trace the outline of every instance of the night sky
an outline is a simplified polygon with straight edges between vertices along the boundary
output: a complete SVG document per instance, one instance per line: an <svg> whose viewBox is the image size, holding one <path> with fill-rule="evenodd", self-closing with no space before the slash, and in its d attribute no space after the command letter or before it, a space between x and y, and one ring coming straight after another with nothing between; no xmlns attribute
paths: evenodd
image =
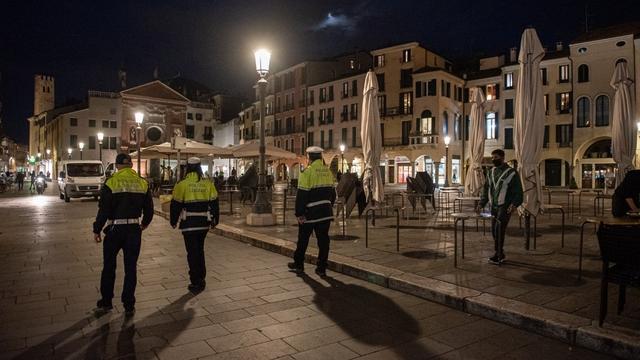
<svg viewBox="0 0 640 360"><path fill-rule="evenodd" d="M393 1L374 0L340 1L271 0L267 1L160 0L150 1L10 1L0 4L0 71L2 75L1 95L4 106L4 126L9 135L26 144L28 135L26 118L33 112L33 74L38 73L52 74L56 79L56 103L60 105L75 98L82 100L88 89L105 90L116 89L118 68L127 69L129 86L152 80L154 67L158 66L160 78L172 77L178 73L203 83L217 91L244 95L250 92L255 76L252 50L261 45L272 49L272 68L278 69L302 60L315 59L359 49L369 49L388 45L394 42L417 41L453 60L503 51L518 44L521 32L528 25L535 26L544 44L551 47L558 41L569 41L585 30L585 6L587 2L590 28L640 20L638 0L576 1L548 0L528 1L463 1L459 0Z"/></svg>

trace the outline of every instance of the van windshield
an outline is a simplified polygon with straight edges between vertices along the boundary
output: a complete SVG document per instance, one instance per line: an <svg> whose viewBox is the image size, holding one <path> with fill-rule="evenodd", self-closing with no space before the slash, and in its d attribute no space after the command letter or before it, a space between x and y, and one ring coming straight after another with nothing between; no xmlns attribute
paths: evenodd
<svg viewBox="0 0 640 360"><path fill-rule="evenodd" d="M67 176L74 177L95 177L103 175L103 169L101 164L95 164L87 163L85 164L67 164Z"/></svg>

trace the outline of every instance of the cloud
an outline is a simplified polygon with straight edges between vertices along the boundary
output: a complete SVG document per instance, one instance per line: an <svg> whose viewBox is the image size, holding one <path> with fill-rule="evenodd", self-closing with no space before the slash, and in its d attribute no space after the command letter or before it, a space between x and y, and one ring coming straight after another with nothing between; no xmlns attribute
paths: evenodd
<svg viewBox="0 0 640 360"><path fill-rule="evenodd" d="M313 26L312 30L317 31L331 29L335 29L339 30L350 31L355 30L357 22L357 18L353 17L350 17L345 14L332 14L331 12L317 24Z"/></svg>

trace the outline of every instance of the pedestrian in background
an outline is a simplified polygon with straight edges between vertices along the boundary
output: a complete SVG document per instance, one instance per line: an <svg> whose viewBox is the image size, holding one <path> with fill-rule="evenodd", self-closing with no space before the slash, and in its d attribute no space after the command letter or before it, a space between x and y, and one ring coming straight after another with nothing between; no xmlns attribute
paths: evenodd
<svg viewBox="0 0 640 360"><path fill-rule="evenodd" d="M126 316L132 316L135 311L135 292L137 281L137 262L141 247L141 232L148 227L153 217L153 199L147 181L140 177L132 168L131 156L124 154L118 154L115 161L117 170L105 183L101 190L99 202L99 209L93 226L94 238L98 243L102 241L101 232L106 223L104 230L105 236L103 244L103 268L101 278L100 290L102 298L97 302L96 312L106 312L112 309L112 299L114 295L114 287L117 255L119 251L123 251L125 277L121 298L124 307Z"/></svg>
<svg viewBox="0 0 640 360"><path fill-rule="evenodd" d="M494 241L495 255L488 259L489 263L498 265L505 261L504 246L504 242L506 231L511 215L515 209L523 203L523 193L521 181L517 171L509 166L504 160L505 154L502 149L497 149L491 152L494 167L488 172L485 183L480 202L476 210L479 212L489 203L491 207L492 221L492 234Z"/></svg>
<svg viewBox="0 0 640 360"><path fill-rule="evenodd" d="M190 284L187 289L195 294L203 291L206 286L206 268L204 250L204 243L209 229L215 227L219 221L219 203L217 190L213 182L203 177L200 159L196 157L188 158L185 178L174 186L170 210L170 224L175 229L180 219L179 227L182 232L187 253L187 259L189 267Z"/></svg>
<svg viewBox="0 0 640 360"><path fill-rule="evenodd" d="M19 191L23 190L23 189L25 174L23 171L21 171L16 174L16 181L18 185L18 189Z"/></svg>
<svg viewBox="0 0 640 360"><path fill-rule="evenodd" d="M333 218L333 205L336 199L335 180L331 171L324 163L322 159L323 148L313 146L306 149L309 165L299 176L295 207L295 213L299 226L297 246L294 255L294 261L288 264L288 268L298 273L304 272L304 259L310 236L315 232L319 250L315 273L325 277L327 265L330 243L329 231L331 222Z"/></svg>

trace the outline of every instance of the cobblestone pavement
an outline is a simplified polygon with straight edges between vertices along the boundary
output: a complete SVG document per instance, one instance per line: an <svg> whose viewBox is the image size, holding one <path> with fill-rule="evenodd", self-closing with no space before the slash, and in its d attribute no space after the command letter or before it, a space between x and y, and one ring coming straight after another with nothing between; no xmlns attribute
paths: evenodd
<svg viewBox="0 0 640 360"><path fill-rule="evenodd" d="M511 219L505 243L507 262L499 267L487 263L487 259L493 255L493 243L488 222L484 233L482 221L476 229L476 221L466 221L465 259L459 257L458 268L453 267L454 238L453 225L447 216L425 214L424 210L414 213L409 208L401 219L400 242L400 252L396 252L396 219L392 211L379 211L375 226L369 224L369 248L365 247L365 217L358 218L356 209L350 218L346 219L346 234L354 238L344 241L334 238L342 234L342 219L338 218L330 230L334 239L331 245L331 252L406 272L448 282L476 290L575 315L588 319L597 319L599 310L601 261L596 236L590 223L585 228L582 280L578 280L578 248L581 226L584 216L593 215L593 195L583 196L581 213L569 212L566 195L553 195L552 204L562 204L566 212L565 247L561 247L561 215L556 211L540 216L538 222L537 252L525 252L523 233L515 216ZM293 214L293 195L288 197L286 222L283 226L283 203L281 194L275 194L273 203L279 226L267 228L245 227L244 215L250 208L234 202L234 216L225 215L222 221L293 242L297 240L297 228ZM610 285L609 309L604 328L640 338L640 301L628 301L622 314L617 316L616 306L618 294L616 286ZM637 289L627 289L628 299L640 299L640 293ZM227 197L223 196L222 209L228 213ZM310 251L317 252L315 241L310 241ZM577 209L578 199L573 203ZM548 202L546 194L544 201Z"/></svg>
<svg viewBox="0 0 640 360"><path fill-rule="evenodd" d="M314 275L298 277L286 270L286 258L233 240L210 235L206 246L208 267L207 290L195 297L188 294L186 260L182 238L159 216L143 235L143 247L139 262L136 314L132 320L124 320L120 303L111 314L96 318L89 313L98 297L98 285L101 266L101 246L93 242L89 228L97 205L93 200L73 200L67 205L51 193L46 196L0 194L0 358L35 359L45 358L66 359L134 358L141 359L419 359L436 358L459 359L484 358L529 359L603 359L607 357L504 325L461 312L405 294L331 272L329 278L321 279ZM122 263L119 259L116 295L121 290Z"/></svg>

